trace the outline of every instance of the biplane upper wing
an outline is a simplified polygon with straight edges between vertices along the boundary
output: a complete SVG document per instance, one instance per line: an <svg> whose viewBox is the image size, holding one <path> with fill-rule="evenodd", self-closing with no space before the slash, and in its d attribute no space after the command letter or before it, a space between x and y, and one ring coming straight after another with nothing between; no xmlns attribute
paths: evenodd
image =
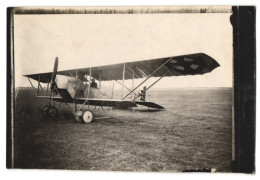
<svg viewBox="0 0 260 180"><path fill-rule="evenodd" d="M90 68L91 68L91 76L96 79L99 79L101 74L102 81L118 80L122 80L122 71L125 65L125 79L132 79L134 74L134 78L143 78L145 75L155 77L161 77L163 73L165 77L166 76L176 76L189 75L204 74L210 72L214 69L220 66L214 59L206 54L202 53L198 53L196 54L192 54L179 56L175 56L156 59L146 60L131 62L109 65L93 67L84 68L78 69L72 69L64 71L58 71L58 74L63 75L77 75L80 79L84 79L84 77L90 73ZM24 75L25 76L41 82L46 83L50 82L52 74L52 72L46 72L48 73L43 73Z"/></svg>

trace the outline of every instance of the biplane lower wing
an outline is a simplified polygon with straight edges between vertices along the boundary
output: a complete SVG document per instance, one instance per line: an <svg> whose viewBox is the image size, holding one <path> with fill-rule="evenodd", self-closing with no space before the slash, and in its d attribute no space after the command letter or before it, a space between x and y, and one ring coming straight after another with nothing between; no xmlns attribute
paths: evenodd
<svg viewBox="0 0 260 180"><path fill-rule="evenodd" d="M86 100L86 105L98 106L102 106L124 108L133 107L137 107L137 106L134 102L130 101L125 101L114 99L97 99L91 98L87 100L88 99L84 98L77 98L73 100L69 100L69 97L68 99L61 97L52 97L52 101L53 100L57 102L72 103L81 104L85 103ZM51 97L47 96L37 96L40 98L44 98L48 99Z"/></svg>
<svg viewBox="0 0 260 180"><path fill-rule="evenodd" d="M99 106L115 107L120 108L137 107L137 105L140 105L152 108L161 109L165 109L165 108L153 102L142 101L138 101L132 102L134 101L128 101L112 99L111 100L105 99L95 99L91 98L90 100L89 98L86 104L86 105ZM57 102L71 103L82 104L88 99L85 98L77 98L73 100L69 100L69 98L59 97L52 97L53 100ZM40 98L44 98L49 99L49 96L37 96Z"/></svg>
<svg viewBox="0 0 260 180"><path fill-rule="evenodd" d="M130 101L126 101L117 99L95 99L91 98L90 100L89 98L86 104L92 105L95 106L104 106L113 107L124 108L133 107L137 107L137 106L134 102ZM86 98L77 98L79 99L75 99L75 103L81 104L85 102L86 100Z"/></svg>

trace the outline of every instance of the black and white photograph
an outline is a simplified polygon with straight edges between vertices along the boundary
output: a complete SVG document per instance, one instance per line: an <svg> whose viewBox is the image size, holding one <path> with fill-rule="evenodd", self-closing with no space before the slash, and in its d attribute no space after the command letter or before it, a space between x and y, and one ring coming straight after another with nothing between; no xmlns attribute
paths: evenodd
<svg viewBox="0 0 260 180"><path fill-rule="evenodd" d="M24 7L10 8L10 42L11 92L10 144L10 168L27 169L49 169L72 170L150 172L233 172L232 165L236 159L234 107L234 29L232 25L232 6L186 6L144 7Z"/></svg>

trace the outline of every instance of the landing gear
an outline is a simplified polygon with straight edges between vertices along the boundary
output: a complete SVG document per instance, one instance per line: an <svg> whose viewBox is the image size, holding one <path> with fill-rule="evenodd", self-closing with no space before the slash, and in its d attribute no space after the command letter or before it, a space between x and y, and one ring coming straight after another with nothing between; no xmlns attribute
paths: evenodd
<svg viewBox="0 0 260 180"><path fill-rule="evenodd" d="M75 121L78 122L82 122L82 116L84 112L83 110L79 110L75 115Z"/></svg>
<svg viewBox="0 0 260 180"><path fill-rule="evenodd" d="M45 105L41 111L43 116L45 117L49 116L47 114L49 106L50 105L46 105L46 107Z"/></svg>
<svg viewBox="0 0 260 180"><path fill-rule="evenodd" d="M47 113L49 117L53 118L56 117L56 116L58 112L57 108L54 106L49 106Z"/></svg>
<svg viewBox="0 0 260 180"><path fill-rule="evenodd" d="M90 110L86 110L83 114L82 117L83 123L91 123L93 119L93 114Z"/></svg>
<svg viewBox="0 0 260 180"><path fill-rule="evenodd" d="M89 110L88 109L86 110L81 109L79 110L74 114L74 118L76 122L81 123L81 122L86 123L90 123L92 122L94 117L93 113ZM42 108L44 109L41 109L42 115L45 117L51 118L55 118L56 117L58 113L58 109L55 106L47 105Z"/></svg>
<svg viewBox="0 0 260 180"><path fill-rule="evenodd" d="M58 112L57 108L55 106L51 106L47 105L42 109L42 112L43 116L53 118L57 116Z"/></svg>
<svg viewBox="0 0 260 180"><path fill-rule="evenodd" d="M91 123L93 119L93 113L89 110L79 110L75 115L75 120L76 122Z"/></svg>

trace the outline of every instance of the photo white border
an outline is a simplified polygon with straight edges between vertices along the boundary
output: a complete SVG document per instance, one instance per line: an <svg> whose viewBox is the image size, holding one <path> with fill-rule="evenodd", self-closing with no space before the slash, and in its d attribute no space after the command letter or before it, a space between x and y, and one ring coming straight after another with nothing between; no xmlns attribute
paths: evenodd
<svg viewBox="0 0 260 180"><path fill-rule="evenodd" d="M259 143L256 142L256 174L252 175L228 173L229 174L217 173L213 175L209 173L149 173L127 172L113 172L91 171L54 170L21 170L17 169L11 170L6 169L6 49L6 28L7 20L6 22L7 7L42 6L142 6L158 6L169 5L173 6L184 5L253 5L257 7L256 14L256 23L259 18L258 8L259 2L258 0L220 0L216 1L196 0L198 1L190 0L173 1L171 0L151 0L147 1L143 0L131 0L126 1L112 0L109 1L103 0L88 1L80 0L67 1L55 0L35 1L31 0L14 0L4 1L4 0L0 2L0 21L2 24L1 29L1 43L0 41L1 49L0 76L4 85L0 89L2 97L1 105L0 138L1 147L0 154L0 170L1 178L16 179L21 179L26 178L27 180L31 179L38 180L52 178L58 179L62 177L62 180L79 178L90 179L132 179L144 179L148 178L151 180L161 178L168 179L179 178L190 179L191 177L197 179L208 179L231 178L236 178L236 180L247 178L259 179L259 171L257 174L257 169L259 166L259 156L257 152L259 152ZM259 140L259 123L256 122L256 139ZM256 121L259 116L259 111L256 112ZM259 103L259 96L257 96L257 108ZM257 82L259 82L259 72L257 75ZM256 35L258 44L259 40L259 36ZM257 70L259 70L259 63L257 63ZM257 44L257 52L259 51L259 47ZM257 88L257 94L259 94L259 88Z"/></svg>

